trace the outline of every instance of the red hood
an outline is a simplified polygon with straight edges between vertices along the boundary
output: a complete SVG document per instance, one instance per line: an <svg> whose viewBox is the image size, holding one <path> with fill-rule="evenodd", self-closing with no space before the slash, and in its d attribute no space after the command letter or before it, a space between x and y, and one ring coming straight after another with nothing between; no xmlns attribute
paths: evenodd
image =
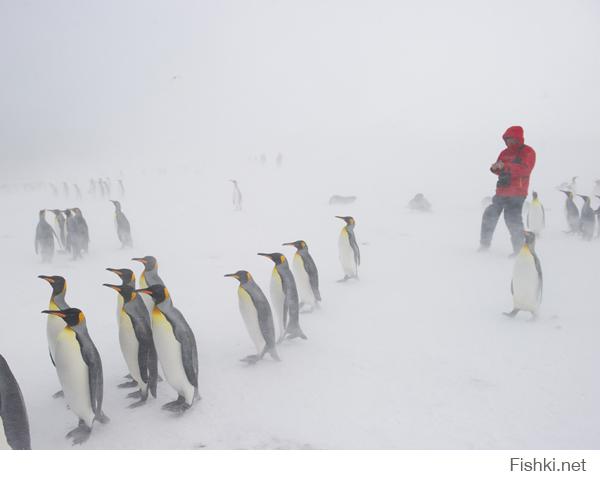
<svg viewBox="0 0 600 480"><path fill-rule="evenodd" d="M520 126L510 126L503 135L503 139L506 139L508 137L518 140L520 146L524 144L524 132L522 127Z"/></svg>

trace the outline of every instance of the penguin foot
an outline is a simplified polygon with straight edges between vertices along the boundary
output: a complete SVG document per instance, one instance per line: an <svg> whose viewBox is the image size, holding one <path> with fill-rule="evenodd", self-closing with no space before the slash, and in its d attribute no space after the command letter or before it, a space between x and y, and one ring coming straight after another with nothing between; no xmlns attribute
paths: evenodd
<svg viewBox="0 0 600 480"><path fill-rule="evenodd" d="M161 408L164 410L170 411L176 413L181 413L191 407L185 401L185 397L179 396L176 400L163 405Z"/></svg>
<svg viewBox="0 0 600 480"><path fill-rule="evenodd" d="M129 405L128 406L127 408L133 409L141 406L146 404L147 400L147 398L143 399L142 399Z"/></svg>
<svg viewBox="0 0 600 480"><path fill-rule="evenodd" d="M248 356L241 359L240 360L240 361L245 362L249 364L254 364L260 360L260 356L255 354L253 355L248 355Z"/></svg>
<svg viewBox="0 0 600 480"><path fill-rule="evenodd" d="M73 438L73 445L81 444L88 440L91 434L92 429L86 425L82 422L80 422L80 425L66 434L66 438Z"/></svg>
<svg viewBox="0 0 600 480"><path fill-rule="evenodd" d="M129 393L126 397L127 398L142 398L143 396L141 390L137 390L137 391Z"/></svg>
<svg viewBox="0 0 600 480"><path fill-rule="evenodd" d="M122 377L128 379L133 380L133 378L131 374L127 374Z"/></svg>
<svg viewBox="0 0 600 480"><path fill-rule="evenodd" d="M351 278L352 277L350 277L346 275L345 275L343 279L337 280L337 283L340 283L345 282Z"/></svg>
<svg viewBox="0 0 600 480"><path fill-rule="evenodd" d="M129 382L125 382L118 385L118 388L133 388L138 386L138 383L134 380L133 380Z"/></svg>
<svg viewBox="0 0 600 480"><path fill-rule="evenodd" d="M64 398L64 392L61 390L52 395L52 397L53 399Z"/></svg>
<svg viewBox="0 0 600 480"><path fill-rule="evenodd" d="M508 317L513 318L518 314L520 310L518 309L514 309L510 312L503 312L503 316L504 315Z"/></svg>

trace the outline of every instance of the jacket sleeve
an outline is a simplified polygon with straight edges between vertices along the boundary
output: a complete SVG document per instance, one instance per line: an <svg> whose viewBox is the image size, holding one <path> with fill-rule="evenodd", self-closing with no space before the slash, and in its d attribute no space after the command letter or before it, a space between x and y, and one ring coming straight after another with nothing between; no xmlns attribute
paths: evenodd
<svg viewBox="0 0 600 480"><path fill-rule="evenodd" d="M515 163L511 163L505 164L504 169L510 172L513 176L520 177L525 177L529 176L535 164L536 158L535 151L530 148L524 148L520 155L521 160L520 164Z"/></svg>

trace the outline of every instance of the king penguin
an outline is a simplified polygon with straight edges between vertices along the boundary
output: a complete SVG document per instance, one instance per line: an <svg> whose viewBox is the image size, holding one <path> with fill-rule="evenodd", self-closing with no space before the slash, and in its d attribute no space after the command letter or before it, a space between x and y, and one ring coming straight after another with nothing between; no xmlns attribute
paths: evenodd
<svg viewBox="0 0 600 480"><path fill-rule="evenodd" d="M139 287L142 289L149 287L151 285L159 285L164 286L164 283L158 274L158 264L156 258L152 256L146 256L141 258L132 258L132 260L140 262L144 265L144 269L141 274L139 280ZM149 312L151 317L154 307L154 303L149 295L142 293L141 297Z"/></svg>
<svg viewBox="0 0 600 480"><path fill-rule="evenodd" d="M57 315L63 319L66 325L57 338L55 350L55 359L58 375L65 395L65 399L71 410L79 419L79 426L67 433L67 438L73 438L73 445L85 442L91 434L93 423L96 419L101 423L107 423L110 419L102 412L103 390L103 374L100 356L87 330L85 317L82 311L76 308L70 308L62 311L54 310L45 310L41 313Z"/></svg>
<svg viewBox="0 0 600 480"><path fill-rule="evenodd" d="M582 195L578 195L584 200L584 204L581 209L581 213L579 226L579 230L584 240L591 240L594 235L596 224L596 217L594 209L591 206L591 200L589 196Z"/></svg>
<svg viewBox="0 0 600 480"><path fill-rule="evenodd" d="M234 208L235 211L241 211L242 209L242 195L237 182L236 180L231 180L229 181L233 183L232 201Z"/></svg>
<svg viewBox="0 0 600 480"><path fill-rule="evenodd" d="M545 227L545 212L544 208L539 199L537 192L533 191L532 194L532 200L527 216L527 225L528 229L534 233L537 238Z"/></svg>
<svg viewBox="0 0 600 480"><path fill-rule="evenodd" d="M524 233L525 237L525 243L516 257L511 285L511 291L513 298L513 311L504 314L512 318L521 310L529 311L533 314L533 318L537 317L538 312L542 297L543 285L543 278L540 260L535 251L535 234L528 231Z"/></svg>
<svg viewBox="0 0 600 480"><path fill-rule="evenodd" d="M50 211L52 211L54 215L54 220L56 228L55 229L57 232L60 240L60 244L63 251L66 250L66 231L65 226L66 220L64 215L60 209L54 209Z"/></svg>
<svg viewBox="0 0 600 480"><path fill-rule="evenodd" d="M302 239L294 242L283 243L282 246L293 246L297 249L292 262L292 268L297 285L300 298L300 305L301 309L305 305L309 306L309 311L313 310L321 300L319 285L318 271L315 263L308 250L307 244Z"/></svg>
<svg viewBox="0 0 600 480"><path fill-rule="evenodd" d="M139 391L129 394L128 398L140 398L140 400L130 405L130 409L145 404L149 391L155 399L158 375L157 366L157 355L154 344L148 313L143 302L139 301L138 295L130 285L124 285L102 284L105 286L114 289L121 298L122 306L118 316L119 342L123 356L131 376L139 387Z"/></svg>
<svg viewBox="0 0 600 480"><path fill-rule="evenodd" d="M4 357L0 354L0 450L12 449L13 450L31 450L30 432L28 417L24 401L21 390Z"/></svg>
<svg viewBox="0 0 600 480"><path fill-rule="evenodd" d="M252 364L262 359L268 351L274 360L280 361L276 348L275 333L271 308L266 297L249 272L241 270L235 273L227 274L224 277L232 277L237 279L240 283L238 291L239 308L249 334L256 348L257 353L246 357L240 360Z"/></svg>
<svg viewBox="0 0 600 480"><path fill-rule="evenodd" d="M132 244L131 229L130 224L128 220L122 211L122 208L120 202L115 200L111 200L115 207L115 223L116 227L117 235L122 245L122 248L130 247L134 246Z"/></svg>
<svg viewBox="0 0 600 480"><path fill-rule="evenodd" d="M569 231L566 233L575 233L579 232L580 221L579 214L579 210L573 199L573 192L564 190L560 190L566 195L565 211L568 227L569 225Z"/></svg>
<svg viewBox="0 0 600 480"><path fill-rule="evenodd" d="M282 253L258 253L258 255L266 257L272 260L275 265L272 271L270 286L270 290L271 302L278 318L279 328L279 343L285 339L291 339L299 337L303 339L308 339L302 331L299 324L299 298L296 283L286 258Z"/></svg>
<svg viewBox="0 0 600 480"><path fill-rule="evenodd" d="M35 241L35 254L41 254L43 264L44 263L49 263L53 260L55 246L54 241L56 234L49 223L45 220L45 210L39 210L39 221L36 228Z"/></svg>
<svg viewBox="0 0 600 480"><path fill-rule="evenodd" d="M82 248L85 253L89 253L89 245L90 241L88 224L83 216L82 211L78 208L71 209L73 210L76 228L80 235L82 240Z"/></svg>
<svg viewBox="0 0 600 480"><path fill-rule="evenodd" d="M174 307L169 293L166 287L157 284L138 290L138 292L150 295L155 305L151 314L152 332L159 361L167 381L178 394L177 400L166 404L161 408L177 413L182 413L192 406L194 400L200 398L198 391L198 357L195 337L189 325L179 310Z"/></svg>
<svg viewBox="0 0 600 480"><path fill-rule="evenodd" d="M335 217L343 220L347 223L342 229L339 238L338 247L339 245L339 256L345 275L339 282L343 282L353 278L358 278L358 267L360 264L360 252L354 232L355 224L354 218L350 216L337 216Z"/></svg>
<svg viewBox="0 0 600 480"><path fill-rule="evenodd" d="M51 296L49 302L49 310L55 311L58 310L65 310L70 308L65 299L67 288L66 280L61 276L48 276L40 275L37 277L48 282L52 289ZM59 316L52 314L48 314L46 331L50 358L54 366L56 366L55 360L55 353L57 337L65 327L64 320ZM52 396L58 398L63 396L63 392L59 391Z"/></svg>

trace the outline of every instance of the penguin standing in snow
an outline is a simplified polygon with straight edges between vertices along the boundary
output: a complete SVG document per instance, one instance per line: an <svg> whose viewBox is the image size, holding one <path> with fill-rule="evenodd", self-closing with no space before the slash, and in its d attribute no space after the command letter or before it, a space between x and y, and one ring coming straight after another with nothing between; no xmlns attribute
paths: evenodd
<svg viewBox="0 0 600 480"><path fill-rule="evenodd" d="M152 286L135 291L150 295L155 305L151 314L152 332L159 361L167 381L178 394L177 400L166 404L161 408L177 413L182 413L191 407L195 399L200 399L198 392L198 357L195 337L189 325L179 310L174 307L168 289L161 285L150 285Z"/></svg>
<svg viewBox="0 0 600 480"><path fill-rule="evenodd" d="M74 215L76 228L80 235L83 243L82 245L84 253L88 253L89 249L89 241L90 243L89 230L88 225L80 209L78 208L72 209Z"/></svg>
<svg viewBox="0 0 600 480"><path fill-rule="evenodd" d="M569 231L566 233L574 233L579 232L580 228L579 210L573 199L573 192L564 190L560 190L566 195L565 211L568 227L569 225Z"/></svg>
<svg viewBox="0 0 600 480"><path fill-rule="evenodd" d="M119 342L121 350L131 376L139 387L139 391L128 394L128 398L140 398L140 400L130 405L130 409L145 404L149 391L155 399L158 378L157 355L155 348L147 309L139 299L134 287L127 285L102 284L105 286L114 289L121 298L122 307L118 314Z"/></svg>
<svg viewBox="0 0 600 480"><path fill-rule="evenodd" d="M283 246L294 246L297 250L294 256L292 264L292 268L297 285L300 298L300 305L301 309L305 305L309 305L309 311L313 310L321 300L319 285L318 271L315 263L308 250L307 243L300 239L299 241L284 243Z"/></svg>
<svg viewBox="0 0 600 480"><path fill-rule="evenodd" d="M234 210L239 211L243 210L242 209L242 195L237 182L236 180L230 180L233 184L232 201L234 206Z"/></svg>
<svg viewBox="0 0 600 480"><path fill-rule="evenodd" d="M77 221L74 213L70 208L63 211L66 218L66 248L72 255L72 259L75 260L82 257L82 252L84 249L85 240L77 224Z"/></svg>
<svg viewBox="0 0 600 480"><path fill-rule="evenodd" d="M594 235L596 224L596 217L594 209L591 206L591 200L589 196L581 195L577 195L584 200L584 204L581 209L581 213L579 226L579 230L584 240L591 240Z"/></svg>
<svg viewBox="0 0 600 480"><path fill-rule="evenodd" d="M65 310L70 308L65 299L67 288L66 280L61 276L50 276L40 275L37 277L48 282L52 289L51 296L49 302L49 310L55 311L58 310ZM50 358L54 366L56 366L55 359L56 342L59 334L65 327L64 320L59 316L52 314L48 314L46 330ZM63 396L63 392L59 391L52 396L58 398Z"/></svg>
<svg viewBox="0 0 600 480"><path fill-rule="evenodd" d="M537 237L545 227L545 213L544 208L539 199L537 192L533 191L532 194L532 200L527 216L527 224L528 230L533 232Z"/></svg>
<svg viewBox="0 0 600 480"><path fill-rule="evenodd" d="M66 325L57 338L55 349L55 361L58 374L64 393L65 399L70 409L79 419L79 426L67 433L67 438L73 438L73 445L85 442L91 434L93 423L96 419L101 423L107 423L110 419L102 412L103 392L103 374L100 356L87 330L85 317L82 311L76 308L71 308L64 310L45 310L41 313L56 315L62 318Z"/></svg>
<svg viewBox="0 0 600 480"><path fill-rule="evenodd" d="M354 234L355 222L354 218L350 216L337 216L335 217L343 220L347 223L342 229L340 233L338 245L339 249L339 256L345 275L339 282L343 282L353 278L358 278L358 267L360 264L360 251Z"/></svg>
<svg viewBox="0 0 600 480"><path fill-rule="evenodd" d="M533 314L533 318L537 317L538 312L542 297L543 285L543 278L541 264L535 252L535 234L527 231L525 233L525 243L516 257L511 285L511 291L513 298L513 311L504 314L512 318L521 310L529 311Z"/></svg>
<svg viewBox="0 0 600 480"><path fill-rule="evenodd" d="M57 233L60 243L62 249L66 251L66 224L65 226L66 221L65 217L61 210L57 209L51 210L54 215L55 230Z"/></svg>
<svg viewBox="0 0 600 480"><path fill-rule="evenodd" d="M29 424L26 408L21 390L4 357L0 354L0 450L12 449L13 450L30 450L31 446Z"/></svg>
<svg viewBox="0 0 600 480"><path fill-rule="evenodd" d="M237 279L240 283L238 291L239 308L249 334L256 348L257 353L246 357L241 360L250 364L253 364L262 359L268 351L274 360L280 361L276 348L275 333L271 308L266 297L260 288L255 282L249 272L241 270L234 273L226 274L225 277L232 277Z"/></svg>
<svg viewBox="0 0 600 480"><path fill-rule="evenodd" d="M144 265L144 269L141 274L139 280L140 289L146 288L152 285L159 285L164 286L164 283L158 274L158 264L156 258L152 256L147 256L140 258L132 258L132 260L140 262ZM149 295L142 293L141 296L151 316L154 308L154 303Z"/></svg>
<svg viewBox="0 0 600 480"><path fill-rule="evenodd" d="M115 220L117 235L122 245L122 248L129 247L133 247L132 243L131 230L130 224L128 220L122 211L122 208L120 202L115 200L111 200L115 207Z"/></svg>
<svg viewBox="0 0 600 480"><path fill-rule="evenodd" d="M299 337L303 339L308 339L302 331L299 324L299 298L295 280L290 269L286 257L280 253L258 253L258 255L266 257L272 260L275 264L272 273L270 285L270 291L271 301L279 321L279 343L285 339L291 339Z"/></svg>
<svg viewBox="0 0 600 480"><path fill-rule="evenodd" d="M39 221L36 230L34 246L35 246L35 254L41 254L43 264L44 263L49 263L53 260L55 246L54 241L56 234L49 223L45 220L45 210L39 210Z"/></svg>

